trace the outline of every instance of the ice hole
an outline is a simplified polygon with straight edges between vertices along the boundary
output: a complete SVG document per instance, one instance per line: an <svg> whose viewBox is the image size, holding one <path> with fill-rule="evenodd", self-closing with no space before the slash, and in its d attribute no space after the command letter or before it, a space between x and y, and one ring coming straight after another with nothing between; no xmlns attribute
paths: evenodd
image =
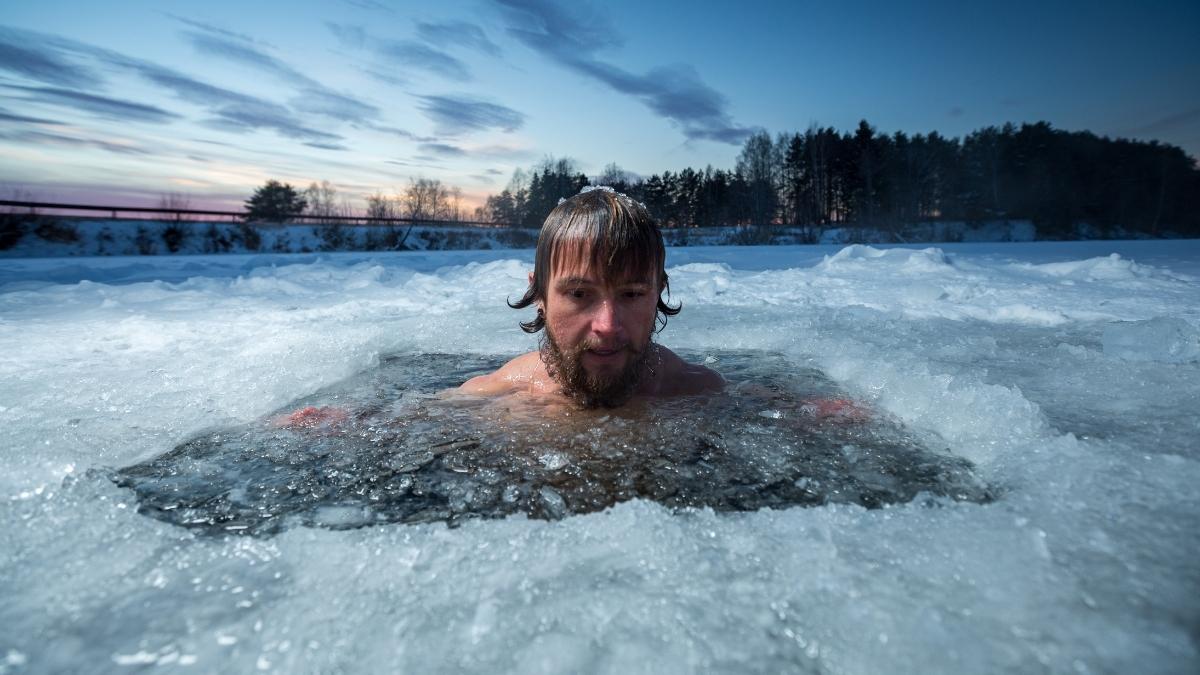
<svg viewBox="0 0 1200 675"><path fill-rule="evenodd" d="M730 384L716 395L638 401L614 410L577 410L516 397L489 399L439 396L439 392L501 365L502 359L460 354L405 354L383 358L379 366L303 398L275 414L243 425L204 433L153 459L115 471L111 479L136 493L140 513L178 525L208 531L268 535L294 525L346 528L382 523L460 522L469 518L497 518L519 513L550 520L599 510L638 497L676 508L709 507L720 512L846 503L872 508L911 501L919 495L975 502L990 502L995 492L975 475L971 464L881 414L853 402L822 372L768 352L735 351L681 354L719 370ZM278 419L301 410L300 425L280 428Z"/></svg>

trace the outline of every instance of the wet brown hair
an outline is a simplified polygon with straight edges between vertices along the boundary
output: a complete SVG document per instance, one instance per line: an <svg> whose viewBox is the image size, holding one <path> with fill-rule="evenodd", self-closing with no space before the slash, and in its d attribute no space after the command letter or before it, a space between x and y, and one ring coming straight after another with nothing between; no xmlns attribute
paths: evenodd
<svg viewBox="0 0 1200 675"><path fill-rule="evenodd" d="M588 256L590 265L601 271L606 279L622 280L635 277L644 270L656 277L660 287L656 315L657 331L665 327L668 317L678 314L682 306L671 307L663 298L663 293L670 297L668 277L665 271L665 249L662 236L655 221L641 204L607 187L588 190L562 201L548 215L540 231L535 256L533 280L524 295L516 302L508 301L510 308L523 309L539 301L544 302L552 270L574 257ZM540 308L534 320L519 323L525 332L534 333L544 328L546 321Z"/></svg>

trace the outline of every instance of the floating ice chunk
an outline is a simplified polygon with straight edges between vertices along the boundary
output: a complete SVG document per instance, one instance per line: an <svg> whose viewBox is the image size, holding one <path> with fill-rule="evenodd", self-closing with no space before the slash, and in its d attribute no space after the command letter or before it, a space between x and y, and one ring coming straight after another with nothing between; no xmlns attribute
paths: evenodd
<svg viewBox="0 0 1200 675"><path fill-rule="evenodd" d="M832 256L826 256L816 268L825 271L848 267L859 267L864 262L894 266L907 271L916 272L944 271L955 267L950 259L941 248L931 247L919 250L902 248L880 249L869 246L857 244L845 247Z"/></svg>
<svg viewBox="0 0 1200 675"><path fill-rule="evenodd" d="M1082 260L1040 264L1023 264L1015 266L1022 269L1037 272L1053 277L1079 281L1111 281L1130 280L1154 276L1154 270L1127 259L1116 253L1106 256Z"/></svg>
<svg viewBox="0 0 1200 675"><path fill-rule="evenodd" d="M1112 323L1104 329L1102 340L1104 354L1132 361L1151 361L1171 363L1185 363L1200 360L1200 331L1181 318L1159 317L1148 320Z"/></svg>

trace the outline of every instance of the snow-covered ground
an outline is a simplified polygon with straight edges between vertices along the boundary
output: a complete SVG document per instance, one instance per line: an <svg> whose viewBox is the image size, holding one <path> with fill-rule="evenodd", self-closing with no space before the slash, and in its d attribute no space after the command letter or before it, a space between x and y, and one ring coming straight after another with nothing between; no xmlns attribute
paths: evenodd
<svg viewBox="0 0 1200 675"><path fill-rule="evenodd" d="M485 250L533 248L539 230L527 228L425 225L385 227L381 226L342 225L335 228L318 224L253 224L217 222L122 220L47 217L20 224L21 235L14 244L0 251L0 258L178 255L229 253L300 253L344 251L433 250ZM807 244L818 240L824 244L951 241L978 242L1034 241L1037 228L1028 220L969 223L959 221L917 223L895 231L856 227L828 227L818 230L799 227L740 227L672 228L663 232L668 246L707 246L747 244ZM1086 226L1078 228L1078 239L1096 238L1097 233ZM1123 230L1112 234L1120 239Z"/></svg>
<svg viewBox="0 0 1200 675"><path fill-rule="evenodd" d="M916 503L877 510L838 506L727 514L670 510L647 500L553 522L514 518L446 525L388 525L348 530L296 527L270 538L204 536L137 514L133 495L88 470L124 466L158 455L200 431L255 419L397 352L515 354L533 345L503 301L523 291L531 250L0 260L0 672L116 671L147 665L200 672L888 672L1197 672L1200 662L1200 290L1200 241L1093 242L946 245L935 248L841 246L671 248L668 261L673 296L685 306L662 335L663 344L690 350L765 350L823 369L847 390L969 460L1002 494L994 503Z"/></svg>

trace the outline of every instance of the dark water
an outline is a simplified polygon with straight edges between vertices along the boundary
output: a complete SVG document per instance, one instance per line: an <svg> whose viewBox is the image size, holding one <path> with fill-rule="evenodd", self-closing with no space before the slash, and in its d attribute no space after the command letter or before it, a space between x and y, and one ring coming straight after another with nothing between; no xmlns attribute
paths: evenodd
<svg viewBox="0 0 1200 675"><path fill-rule="evenodd" d="M423 354L386 357L379 366L295 402L280 415L312 405L349 411L344 419L307 428L281 428L270 418L197 436L154 459L116 471L112 479L137 493L140 513L179 525L214 532L273 533L294 524L351 527L383 522L413 523L499 517L519 513L549 519L596 511L632 498L650 499L671 507L710 507L721 512L851 503L873 508L912 500L920 494L980 502L991 500L991 490L973 475L970 463L924 443L897 423L876 413L819 415L812 403L844 396L821 371L800 367L778 355L756 351L683 355L691 360L705 360L730 381L726 391L716 395L637 402L615 411L582 411L518 399L439 398L436 393L499 366L502 361L470 355Z"/></svg>

